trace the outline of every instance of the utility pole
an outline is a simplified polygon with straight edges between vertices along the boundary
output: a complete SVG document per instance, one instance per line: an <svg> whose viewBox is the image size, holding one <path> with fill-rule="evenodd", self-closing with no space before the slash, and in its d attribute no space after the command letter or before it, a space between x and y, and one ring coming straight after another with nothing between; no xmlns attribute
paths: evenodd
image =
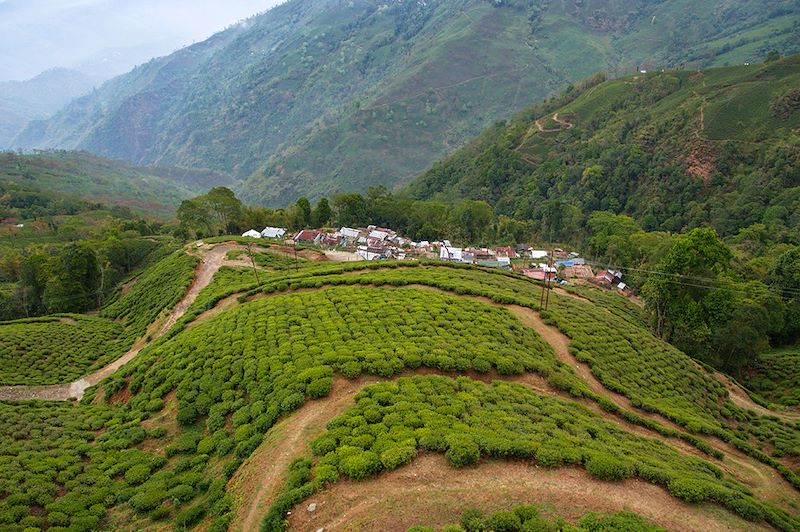
<svg viewBox="0 0 800 532"><path fill-rule="evenodd" d="M549 309L548 308L549 302L549 296L551 288L549 277L550 270L552 269L553 259L553 251L551 250L548 261L548 270L546 273L546 278L545 280L547 288L547 294L545 302L545 310Z"/></svg>
<svg viewBox="0 0 800 532"><path fill-rule="evenodd" d="M251 248L252 243L248 241L247 245L248 253L251 263L256 280L258 285L260 285L260 281L258 275L256 266L254 262L253 256Z"/></svg>
<svg viewBox="0 0 800 532"><path fill-rule="evenodd" d="M539 309L540 311L544 309L545 292L547 283L547 277L548 273L546 268L544 272L542 291L540 299L540 305Z"/></svg>

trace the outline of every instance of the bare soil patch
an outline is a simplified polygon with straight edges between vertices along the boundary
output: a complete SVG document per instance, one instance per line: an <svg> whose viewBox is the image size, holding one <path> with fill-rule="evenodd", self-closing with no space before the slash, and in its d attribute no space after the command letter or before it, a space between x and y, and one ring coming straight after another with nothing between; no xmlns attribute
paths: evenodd
<svg viewBox="0 0 800 532"><path fill-rule="evenodd" d="M626 510L633 511L671 530L767 530L763 526L747 522L720 508L710 505L694 506L679 501L662 488L634 479L613 483L597 480L581 469L572 467L553 469L544 468L525 461L505 461L485 460L474 467L456 470L439 454L423 453L407 466L365 481L340 481L294 508L289 518L290 529L306 531L326 530L403 531L417 523L437 526L456 521L465 508L476 507L484 511L508 510L519 504L539 504L572 521L590 511L610 513ZM312 502L318 504L315 512L307 512L307 505Z"/></svg>

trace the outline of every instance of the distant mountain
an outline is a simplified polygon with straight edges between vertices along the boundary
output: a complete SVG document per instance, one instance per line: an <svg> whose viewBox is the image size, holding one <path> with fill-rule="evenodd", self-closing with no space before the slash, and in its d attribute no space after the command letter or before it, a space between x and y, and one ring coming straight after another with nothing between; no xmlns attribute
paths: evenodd
<svg viewBox="0 0 800 532"><path fill-rule="evenodd" d="M22 155L11 152L0 152L0 185L7 184L12 187L66 195L104 204L126 206L137 212L149 215L171 216L181 200L197 195L215 186L234 186L234 181L226 175L212 171L187 170L178 168L136 167L127 163L108 159L81 152L53 151ZM0 205L4 198L0 195Z"/></svg>
<svg viewBox="0 0 800 532"><path fill-rule="evenodd" d="M0 82L0 148L9 147L13 138L32 120L48 118L76 97L85 95L102 80L75 70L58 68L49 70L27 81L8 81Z"/></svg>
<svg viewBox="0 0 800 532"><path fill-rule="evenodd" d="M794 56L764 64L695 71L670 71L635 75L605 82L594 80L555 99L529 107L507 122L496 123L482 135L414 180L406 190L416 198L469 198L489 201L501 213L538 222L543 233L565 238L594 211L603 210L632 215L648 230L680 231L708 224L724 235L734 235L746 228L772 242L800 242L800 56Z"/></svg>
<svg viewBox="0 0 800 532"><path fill-rule="evenodd" d="M15 139L14 146L77 148L137 163L212 168L248 178L240 192L246 200L282 205L302 194L315 198L334 191L361 190L372 184L396 185L406 182L439 158L455 150L487 125L602 68L614 74L686 64L700 66L756 62L774 47L782 52L800 51L800 5L792 0L715 0L701 3L685 0L399 0L382 3L369 0L292 0L200 43L141 66L77 100L49 120L34 122Z"/></svg>

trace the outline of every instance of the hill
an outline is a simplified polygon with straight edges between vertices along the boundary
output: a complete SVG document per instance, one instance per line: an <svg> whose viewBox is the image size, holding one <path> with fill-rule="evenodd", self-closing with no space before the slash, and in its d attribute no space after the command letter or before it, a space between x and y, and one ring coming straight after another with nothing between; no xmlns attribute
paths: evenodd
<svg viewBox="0 0 800 532"><path fill-rule="evenodd" d="M171 216L181 201L217 185L232 185L233 179L219 172L156 167L142 168L123 162L96 156L85 152L51 151L23 155L12 152L0 152L0 190L11 195L7 198L0 197L0 218L15 216L14 208L24 208L43 201L34 197L45 197L80 198L88 201L129 207L140 213L159 216Z"/></svg>
<svg viewBox="0 0 800 532"><path fill-rule="evenodd" d="M59 68L46 71L31 79L24 81L0 81L0 149L9 147L13 138L26 127L30 121L49 118L76 97L86 95L101 80L74 70Z"/></svg>
<svg viewBox="0 0 800 532"><path fill-rule="evenodd" d="M604 67L613 73L637 71L643 66L708 65L754 61L775 47L783 53L796 52L800 8L793 1L717 1L713 2L618 0L513 0L399 1L381 4L365 0L293 0L167 57L156 59L108 83L87 97L76 100L51 119L33 123L14 140L14 146L80 149L137 163L209 168L251 178L240 189L244 199L282 206L304 194L314 199L334 191L363 190L369 185L403 183L477 134L491 122Z"/></svg>
<svg viewBox="0 0 800 532"><path fill-rule="evenodd" d="M653 336L612 293L591 300L556 289L546 310L539 309L540 286L529 279L504 271L436 262L343 263L304 261L289 272L263 260L258 279L238 261L244 244L193 244L146 269L137 283L97 316L0 324L0 357L26 346L35 335L49 335L29 384L56 383L45 386L0 386L0 523L9 528L136 529L171 526L179 529L250 530L314 529L367 523L379 529L404 530L413 525L441 526L461 518L466 531L484 525L510 531L567 522L592 530L625 526L677 528L774 528L794 531L800 524L798 508L800 436L794 411L757 410L735 385ZM71 383L65 381L108 360L103 354L119 349L121 329L131 349L121 358ZM19 383L25 374L17 364L2 364L0 382ZM67 348L94 330L98 355ZM282 251L270 245L255 250L263 255ZM52 369L74 364L75 372Z"/></svg>
<svg viewBox="0 0 800 532"><path fill-rule="evenodd" d="M793 213L800 211L800 158L798 130L800 123L800 55L764 64L694 71L682 70L641 74L608 81L596 78L554 99L528 108L507 122L495 124L474 141L417 178L407 189L417 198L471 198L488 200L499 212L538 222L542 233L556 239L567 238L592 211L605 210L632 215L648 230L680 231L701 225L713 226L721 235L736 235L741 229L761 224L772 242L798 241L800 221Z"/></svg>

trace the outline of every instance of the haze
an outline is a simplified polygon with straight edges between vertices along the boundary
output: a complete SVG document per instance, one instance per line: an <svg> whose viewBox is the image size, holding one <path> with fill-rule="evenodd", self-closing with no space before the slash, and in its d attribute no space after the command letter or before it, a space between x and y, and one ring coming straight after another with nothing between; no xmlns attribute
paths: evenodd
<svg viewBox="0 0 800 532"><path fill-rule="evenodd" d="M106 78L119 74L152 57L167 54L178 48L204 39L229 25L279 4L281 0L0 0L0 80L25 80L53 67L73 68L99 78Z"/></svg>

